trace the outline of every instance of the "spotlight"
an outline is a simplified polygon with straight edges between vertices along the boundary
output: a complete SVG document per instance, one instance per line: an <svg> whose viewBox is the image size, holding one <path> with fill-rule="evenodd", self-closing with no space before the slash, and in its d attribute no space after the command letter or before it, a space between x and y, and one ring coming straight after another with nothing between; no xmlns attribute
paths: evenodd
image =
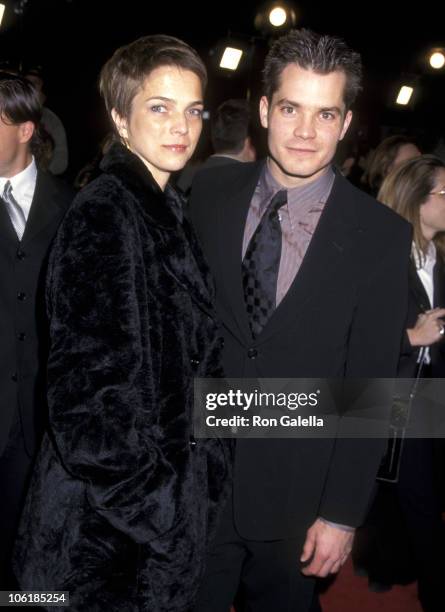
<svg viewBox="0 0 445 612"><path fill-rule="evenodd" d="M409 104L411 98L414 91L414 88L406 85L402 85L400 89L396 100L396 104L405 106Z"/></svg>
<svg viewBox="0 0 445 612"><path fill-rule="evenodd" d="M241 49L236 48L227 46L224 50L222 57L219 64L220 68L236 71L240 62L243 52Z"/></svg>
<svg viewBox="0 0 445 612"><path fill-rule="evenodd" d="M263 36L274 36L279 35L285 32L295 25L297 20L297 15L292 3L286 0L267 2L261 5L256 14L254 24L256 29L260 31Z"/></svg>
<svg viewBox="0 0 445 612"><path fill-rule="evenodd" d="M1 3L0 6L0 27L2 22L5 10L5 4Z"/></svg>
<svg viewBox="0 0 445 612"><path fill-rule="evenodd" d="M269 22L275 27L280 27L284 25L287 19L287 13L285 9L281 6L277 6L270 11L269 16Z"/></svg>
<svg viewBox="0 0 445 612"><path fill-rule="evenodd" d="M443 52L444 51L435 51L430 55L429 62L431 67L435 69L440 69L444 67L445 63L445 56Z"/></svg>

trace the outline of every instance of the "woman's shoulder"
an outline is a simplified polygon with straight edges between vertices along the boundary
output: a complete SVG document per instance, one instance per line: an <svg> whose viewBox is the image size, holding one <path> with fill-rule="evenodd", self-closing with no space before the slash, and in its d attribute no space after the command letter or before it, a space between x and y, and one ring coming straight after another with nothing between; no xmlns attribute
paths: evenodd
<svg viewBox="0 0 445 612"><path fill-rule="evenodd" d="M76 209L82 209L86 208L93 209L124 209L130 205L131 195L122 185L118 179L111 174L102 173L82 189L74 199L72 207Z"/></svg>
<svg viewBox="0 0 445 612"><path fill-rule="evenodd" d="M89 251L97 248L109 241L113 242L116 246L120 243L125 242L133 243L138 220L129 196L112 175L103 174L84 187L75 197L66 214L59 229L56 244L64 249L68 245L75 245L83 250Z"/></svg>
<svg viewBox="0 0 445 612"><path fill-rule="evenodd" d="M88 184L77 194L68 210L63 223L65 230L70 226L78 228L83 227L96 228L99 232L111 229L117 233L122 233L135 223L138 216L133 194L123 187L117 178L110 174L103 173Z"/></svg>

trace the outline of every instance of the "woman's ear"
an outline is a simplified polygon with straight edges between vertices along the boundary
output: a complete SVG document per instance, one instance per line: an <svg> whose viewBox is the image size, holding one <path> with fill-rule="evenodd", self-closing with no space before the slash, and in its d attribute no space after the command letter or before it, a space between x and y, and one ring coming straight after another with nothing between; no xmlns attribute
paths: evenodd
<svg viewBox="0 0 445 612"><path fill-rule="evenodd" d="M125 118L122 118L114 108L111 111L112 119L116 127L118 133L121 138L124 142L127 142L128 138L127 122Z"/></svg>

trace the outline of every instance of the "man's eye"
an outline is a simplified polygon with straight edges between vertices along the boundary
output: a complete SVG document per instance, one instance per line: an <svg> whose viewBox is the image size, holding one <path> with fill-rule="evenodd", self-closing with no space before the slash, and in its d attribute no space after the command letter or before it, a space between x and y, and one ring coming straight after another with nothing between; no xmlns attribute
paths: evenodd
<svg viewBox="0 0 445 612"><path fill-rule="evenodd" d="M283 114L285 114L289 115L294 113L295 110L294 107L290 106L284 106L281 108L281 112L282 110Z"/></svg>
<svg viewBox="0 0 445 612"><path fill-rule="evenodd" d="M164 105L154 105L150 107L150 109L151 111L157 113L163 113L168 111Z"/></svg>
<svg viewBox="0 0 445 612"><path fill-rule="evenodd" d="M330 112L322 112L321 114L321 118L325 120L331 120L335 119L335 117L334 113Z"/></svg>

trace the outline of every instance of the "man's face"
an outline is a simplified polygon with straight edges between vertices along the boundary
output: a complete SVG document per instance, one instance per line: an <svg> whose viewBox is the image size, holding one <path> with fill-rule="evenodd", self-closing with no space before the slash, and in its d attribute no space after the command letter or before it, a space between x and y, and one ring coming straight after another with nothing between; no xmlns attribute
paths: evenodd
<svg viewBox="0 0 445 612"><path fill-rule="evenodd" d="M24 169L23 155L24 139L23 128L25 124L12 124L2 115L0 115L0 176L6 178L14 176Z"/></svg>
<svg viewBox="0 0 445 612"><path fill-rule="evenodd" d="M346 80L345 74L339 70L323 75L302 68L295 64L290 64L282 71L278 90L274 93L270 105L266 97L262 97L260 103L260 117L262 126L268 129L268 141L271 173L283 186L292 187L315 180L331 162L334 156L338 142L344 137L352 117L351 111L346 112L343 97Z"/></svg>

